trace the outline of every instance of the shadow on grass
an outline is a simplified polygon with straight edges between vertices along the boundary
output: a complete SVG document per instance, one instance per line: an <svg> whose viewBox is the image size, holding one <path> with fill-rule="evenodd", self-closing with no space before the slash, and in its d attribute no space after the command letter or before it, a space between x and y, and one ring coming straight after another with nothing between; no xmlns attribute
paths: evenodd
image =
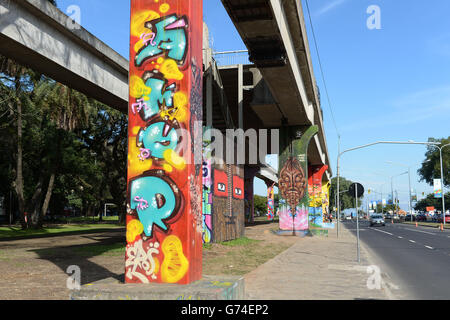
<svg viewBox="0 0 450 320"><path fill-rule="evenodd" d="M106 235L107 234L92 237L88 236L81 236L97 242L87 244L52 247L28 250L37 254L39 259L47 260L57 266L66 274L68 267L74 265L79 267L81 271L81 285L92 283L101 280L109 278L113 278L124 283L124 273L117 274L107 269L107 268L92 261L91 258L99 256L117 257L118 261L124 262L126 241L124 234L114 234Z"/></svg>
<svg viewBox="0 0 450 320"><path fill-rule="evenodd" d="M76 228L88 228L88 225L78 225L72 230L65 225L55 225L50 227L37 230L30 229L28 230L23 230L17 227L2 227L0 230L0 241L10 241L30 239L43 238L56 237L87 234L96 233L109 232L115 230L120 230L124 231L125 227L118 226L110 227L103 227L103 228L95 226L89 229L80 230L76 230Z"/></svg>

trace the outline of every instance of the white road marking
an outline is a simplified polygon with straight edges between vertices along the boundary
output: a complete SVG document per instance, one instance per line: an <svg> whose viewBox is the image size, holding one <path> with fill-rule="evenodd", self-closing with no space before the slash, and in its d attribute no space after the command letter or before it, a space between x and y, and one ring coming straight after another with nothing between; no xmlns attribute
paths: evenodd
<svg viewBox="0 0 450 320"><path fill-rule="evenodd" d="M403 239L403 237L399 236L398 237L399 239Z"/></svg>
<svg viewBox="0 0 450 320"><path fill-rule="evenodd" d="M390 235L394 235L393 234L388 232L376 229L372 228L369 228L369 229L380 232L385 233Z"/></svg>
<svg viewBox="0 0 450 320"><path fill-rule="evenodd" d="M413 240L409 240L410 242L415 243L417 243Z"/></svg>
<svg viewBox="0 0 450 320"><path fill-rule="evenodd" d="M424 233L432 235L435 235L435 233L425 232L427 231L416 230L408 228L401 228L403 229L411 231Z"/></svg>
<svg viewBox="0 0 450 320"><path fill-rule="evenodd" d="M435 248L428 246L425 245L426 248L433 250Z"/></svg>

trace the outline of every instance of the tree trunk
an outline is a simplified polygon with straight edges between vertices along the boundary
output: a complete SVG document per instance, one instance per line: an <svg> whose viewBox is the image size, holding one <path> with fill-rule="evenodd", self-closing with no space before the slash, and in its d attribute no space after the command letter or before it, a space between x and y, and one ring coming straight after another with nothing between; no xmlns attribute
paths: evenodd
<svg viewBox="0 0 450 320"><path fill-rule="evenodd" d="M50 177L50 178L47 190L44 201L42 207L41 215L40 219L42 222L42 219L46 216L48 208L52 194L56 174L53 172Z"/></svg>
<svg viewBox="0 0 450 320"><path fill-rule="evenodd" d="M42 228L42 222L40 218L40 207L42 196L42 187L44 179L42 175L41 175L39 179L37 186L36 184L36 189L30 202L28 210L28 226L30 226L30 224L33 229L38 229Z"/></svg>
<svg viewBox="0 0 450 320"><path fill-rule="evenodd" d="M28 229L28 224L25 220L25 205L24 192L23 169L23 150L22 119L22 104L19 97L16 99L17 105L17 155L16 170L15 189L17 196L18 200L19 214L21 224L23 229Z"/></svg>
<svg viewBox="0 0 450 320"><path fill-rule="evenodd" d="M122 205L118 207L119 213L119 225L125 225L126 223L126 205L122 204Z"/></svg>

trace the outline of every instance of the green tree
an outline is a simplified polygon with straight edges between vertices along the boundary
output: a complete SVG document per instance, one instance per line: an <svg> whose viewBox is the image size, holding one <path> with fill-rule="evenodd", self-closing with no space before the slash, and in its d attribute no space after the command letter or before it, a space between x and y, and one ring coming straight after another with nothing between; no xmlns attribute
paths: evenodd
<svg viewBox="0 0 450 320"><path fill-rule="evenodd" d="M422 199L416 203L415 207L414 205L415 210L422 211L426 211L426 207L435 207L436 210L441 210L442 208L442 199L440 198L435 198L433 193L426 195L426 198ZM446 208L450 208L450 192L445 194L445 206Z"/></svg>
<svg viewBox="0 0 450 320"><path fill-rule="evenodd" d="M258 211L259 211L261 215L265 215L267 212L267 197L256 195L254 195L254 204L255 214L257 210Z"/></svg>
<svg viewBox="0 0 450 320"><path fill-rule="evenodd" d="M88 128L84 132L82 136L83 143L90 151L94 153L98 164L97 168L102 177L101 182L96 184L97 190L96 199L99 203L103 203L107 201L115 204L119 211L119 222L124 224L126 215L126 187L128 143L127 133L128 131L128 120L127 115L100 104L98 104L96 113L90 120ZM89 189L95 194L95 190Z"/></svg>
<svg viewBox="0 0 450 320"><path fill-rule="evenodd" d="M339 180L340 184L340 202L341 206L340 207L341 211L346 209L355 207L355 202L354 197L350 196L348 192L346 192L350 186L353 182L341 176ZM330 208L337 207L336 200L337 181L337 177L333 177L331 181L330 192ZM358 206L361 206L362 202L362 199L358 199Z"/></svg>
<svg viewBox="0 0 450 320"><path fill-rule="evenodd" d="M427 150L425 154L425 159L421 167L417 171L420 178L420 181L424 181L430 185L433 185L433 179L440 179L441 175L440 160L440 153L438 148L431 146L427 146ZM444 177L443 182L445 186L450 187L450 146L449 146L442 149L442 153L443 169ZM450 143L450 137L446 138L439 139L431 138L428 139L429 142L441 142L441 146Z"/></svg>

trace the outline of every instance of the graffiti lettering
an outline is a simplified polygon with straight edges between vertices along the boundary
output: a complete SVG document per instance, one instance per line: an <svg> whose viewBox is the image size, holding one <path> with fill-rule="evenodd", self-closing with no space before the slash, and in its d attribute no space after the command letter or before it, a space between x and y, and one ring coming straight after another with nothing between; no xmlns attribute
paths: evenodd
<svg viewBox="0 0 450 320"><path fill-rule="evenodd" d="M144 241L140 240L131 245L127 245L126 254L126 269L127 267L126 277L129 279L137 278L143 283L149 283L149 279L145 275L150 276L152 279L156 279L155 273L157 273L157 259L152 256L159 254L159 242L149 243L149 249L144 251L143 242ZM143 271L146 275L142 274Z"/></svg>
<svg viewBox="0 0 450 320"><path fill-rule="evenodd" d="M177 188L170 178L164 176L162 172L153 170L146 173L142 176L135 179L130 182L130 198L134 200L131 202L130 209L137 211L140 220L144 227L144 232L146 236L151 237L153 233L153 225L157 226L164 231L169 230L165 221L174 217L178 212L180 206L181 196ZM144 208L141 201L144 199L149 199L148 206ZM143 197L137 196L138 195L143 195Z"/></svg>
<svg viewBox="0 0 450 320"><path fill-rule="evenodd" d="M201 278L201 258L202 214L202 201L201 178L194 170L191 148L194 142L191 133L193 116L201 121L202 100L199 105L200 117L193 110L190 94L192 90L191 73L199 68L198 83L202 84L202 63L191 66L191 61L201 61L201 32L203 27L201 11L201 3L191 0L131 0L131 51L134 56L130 58L130 99L128 139L129 143L128 159L127 230L127 252L126 283L140 282L187 283ZM161 242L161 250L151 245ZM183 248L189 248L186 257ZM193 16L188 21L187 12ZM190 42L188 37L194 37L194 41Z"/></svg>
<svg viewBox="0 0 450 320"><path fill-rule="evenodd" d="M155 36L152 42L146 44L137 54L135 60L135 65L139 67L147 60L166 54L165 55L170 58L176 60L179 64L183 64L186 56L188 40L187 35L187 27L188 25L186 16L180 17L175 14L145 23L145 27L153 32Z"/></svg>

